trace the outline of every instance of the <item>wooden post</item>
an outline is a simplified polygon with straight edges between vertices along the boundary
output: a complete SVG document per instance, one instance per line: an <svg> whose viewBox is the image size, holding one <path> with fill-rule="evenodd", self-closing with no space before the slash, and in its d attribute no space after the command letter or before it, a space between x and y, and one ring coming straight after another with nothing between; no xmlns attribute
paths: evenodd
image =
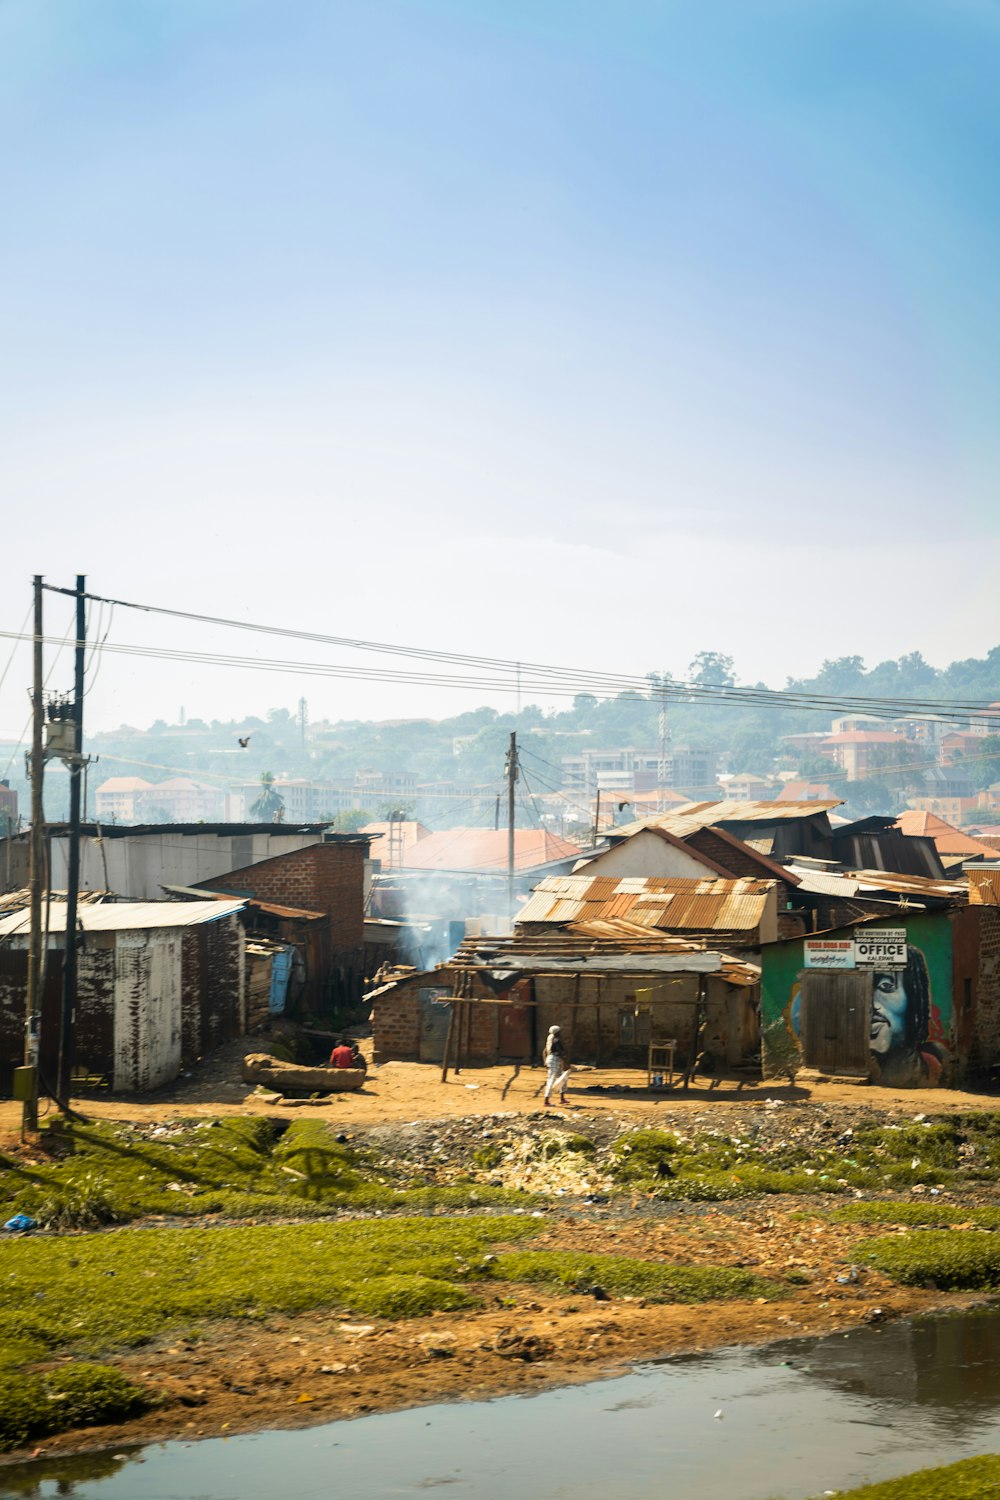
<svg viewBox="0 0 1000 1500"><path fill-rule="evenodd" d="M453 996L450 1006L448 1027L444 1052L441 1079L442 1084L446 1082L449 1068L449 1062L455 1025L455 1009L457 1003Z"/></svg>
<svg viewBox="0 0 1000 1500"><path fill-rule="evenodd" d="M597 986L596 1009L596 1049L595 1058L597 1067L601 1067L603 1054L602 1043L601 1006L601 977L597 974L596 979Z"/></svg>
<svg viewBox="0 0 1000 1500"><path fill-rule="evenodd" d="M31 819L29 853L30 915L23 1060L25 1067L35 1071L27 1076L30 1088L22 1106L22 1136L37 1131L38 1115L38 1086L39 1034L43 964L42 898L46 874L43 798L44 747L43 740L44 712L42 576L36 574L33 585L34 594L31 784Z"/></svg>
<svg viewBox="0 0 1000 1500"><path fill-rule="evenodd" d="M473 1005L471 998L467 997L464 1003L465 1007L465 1059L468 1067L471 1063L472 1004Z"/></svg>
<svg viewBox="0 0 1000 1500"><path fill-rule="evenodd" d="M455 1024L455 1052L453 1066L453 1070L457 1077L461 1073L462 1063L462 1043L463 1039L464 1001L465 976L462 976L457 987L458 991L455 1002L456 1017Z"/></svg>

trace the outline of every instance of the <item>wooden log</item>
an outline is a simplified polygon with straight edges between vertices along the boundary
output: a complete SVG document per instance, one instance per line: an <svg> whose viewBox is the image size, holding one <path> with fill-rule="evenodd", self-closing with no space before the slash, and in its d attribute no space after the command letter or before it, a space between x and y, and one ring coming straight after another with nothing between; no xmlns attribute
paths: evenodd
<svg viewBox="0 0 1000 1500"><path fill-rule="evenodd" d="M267 1054L248 1054L243 1061L242 1075L245 1082L260 1085L279 1092L296 1091L327 1093L356 1090L365 1082L366 1074L363 1069L302 1066L277 1059Z"/></svg>

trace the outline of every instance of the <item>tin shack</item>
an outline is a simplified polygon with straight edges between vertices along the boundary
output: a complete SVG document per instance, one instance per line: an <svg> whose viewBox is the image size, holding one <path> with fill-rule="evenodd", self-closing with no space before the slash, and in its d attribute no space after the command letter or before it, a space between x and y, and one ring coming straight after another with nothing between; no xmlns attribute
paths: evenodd
<svg viewBox="0 0 1000 1500"><path fill-rule="evenodd" d="M171 1083L184 1065L245 1030L245 938L240 916L243 900L184 902L134 902L82 903L78 909L79 930L75 1073L102 1080L119 1091L146 1091ZM9 1093L13 1068L21 1062L23 1053L29 914L21 909L0 918L0 1088ZM57 1059L66 917L66 902L52 901L47 908L40 1038L40 1066L45 1077L54 1079Z"/></svg>

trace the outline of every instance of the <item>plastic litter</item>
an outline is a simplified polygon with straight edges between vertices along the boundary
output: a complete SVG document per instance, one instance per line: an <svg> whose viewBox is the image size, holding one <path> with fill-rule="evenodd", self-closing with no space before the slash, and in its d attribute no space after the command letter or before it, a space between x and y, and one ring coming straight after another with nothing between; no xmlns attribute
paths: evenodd
<svg viewBox="0 0 1000 1500"><path fill-rule="evenodd" d="M3 1229L10 1232L26 1232L37 1228L37 1221L32 1217L24 1213L18 1213L4 1223Z"/></svg>

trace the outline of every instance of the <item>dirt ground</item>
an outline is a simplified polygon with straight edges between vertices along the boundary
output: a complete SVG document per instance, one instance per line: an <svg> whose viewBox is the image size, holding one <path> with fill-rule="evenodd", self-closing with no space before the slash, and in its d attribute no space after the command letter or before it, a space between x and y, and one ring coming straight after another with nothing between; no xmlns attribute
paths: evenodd
<svg viewBox="0 0 1000 1500"><path fill-rule="evenodd" d="M163 1405L128 1425L63 1434L46 1440L35 1452L50 1454L178 1437L201 1437L268 1427L289 1427L448 1399L472 1399L578 1381L620 1371L639 1358L822 1333L926 1310L970 1305L976 1298L894 1286L873 1271L853 1265L858 1245L872 1230L818 1220L809 1210L831 1207L828 1199L775 1198L718 1204L604 1202L568 1197L546 1212L546 1226L531 1246L750 1268L763 1277L804 1270L810 1279L782 1300L698 1305L646 1305L641 1298L554 1295L533 1287L484 1284L481 1308L397 1323L351 1320L329 1313L271 1317L262 1325L233 1320L202 1329L200 1339L166 1339L118 1358L123 1371L163 1391ZM81 1108L92 1116L140 1121L245 1112L322 1118L349 1128L353 1139L388 1135L421 1143L433 1137L433 1122L475 1132L475 1116L540 1115L542 1069L499 1067L466 1070L441 1084L439 1068L402 1062L373 1069L363 1090L319 1104L276 1105L262 1100L236 1079L240 1050L233 1045L228 1062L215 1058L167 1094L141 1102L123 1098L88 1099ZM634 1072L580 1071L575 1076L568 1108L550 1110L554 1123L589 1122L598 1131L717 1115L719 1127L765 1110L775 1123L817 1113L862 1120L869 1110L898 1112L900 1119L932 1112L996 1108L996 1101L983 1095L885 1090L849 1084L800 1084L795 1087L700 1079L689 1091L650 1096ZM16 1135L20 1106L0 1104L0 1135ZM615 1092L587 1092L596 1084Z"/></svg>
<svg viewBox="0 0 1000 1500"><path fill-rule="evenodd" d="M507 1111L526 1114L542 1108L545 1072L541 1067L503 1065L465 1068L442 1083L440 1066L394 1061L372 1068L361 1091L330 1095L326 1101L293 1100L277 1107L240 1080L240 1064L244 1053L262 1050L260 1038L241 1038L220 1049L169 1088L139 1100L127 1095L88 1096L77 1103L82 1112L101 1118L157 1121L183 1113L188 1116L216 1116L235 1113L305 1115L353 1126L435 1119ZM570 1081L568 1113L635 1117L635 1123L655 1124L664 1111L717 1109L771 1099L787 1103L814 1101L863 1108L937 1112L1000 1108L999 1097L951 1090L886 1089L852 1082L764 1082L743 1077L696 1078L686 1093L680 1086L652 1093L645 1088L645 1071L575 1067ZM0 1134L18 1130L22 1106L3 1100L0 1104ZM370 1055L371 1042L361 1044Z"/></svg>

